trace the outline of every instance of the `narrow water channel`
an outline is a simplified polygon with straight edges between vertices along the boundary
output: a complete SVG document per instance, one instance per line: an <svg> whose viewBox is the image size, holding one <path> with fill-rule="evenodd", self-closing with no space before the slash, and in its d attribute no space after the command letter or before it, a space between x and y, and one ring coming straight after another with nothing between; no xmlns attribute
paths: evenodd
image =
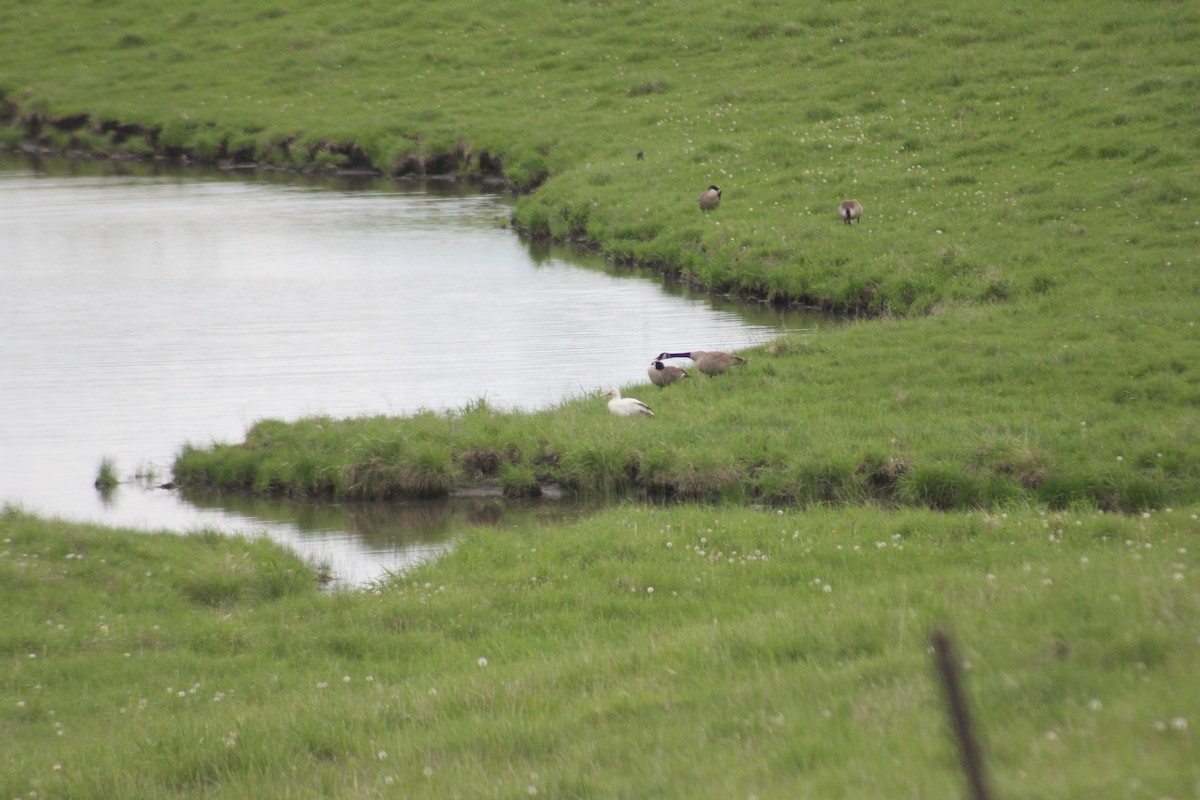
<svg viewBox="0 0 1200 800"><path fill-rule="evenodd" d="M782 329L812 327L813 318L718 303L652 277L619 274L583 256L534 251L506 227L512 198L459 187L417 187L376 179L306 179L274 173L174 172L161 167L93 162L36 163L0 157L0 500L45 515L147 529L265 532L328 566L343 583L365 582L451 546L456 531L475 523L502 524L506 515L547 511L448 503L380 507L306 506L264 501L191 501L155 486L167 480L174 455L186 442L240 441L247 427L260 418L294 419L309 415L408 414L420 409L452 409L482 398L498 408L535 409L607 388L644 381L649 358L664 349L736 349L767 341ZM126 482L106 498L92 487L101 459L113 459Z"/></svg>

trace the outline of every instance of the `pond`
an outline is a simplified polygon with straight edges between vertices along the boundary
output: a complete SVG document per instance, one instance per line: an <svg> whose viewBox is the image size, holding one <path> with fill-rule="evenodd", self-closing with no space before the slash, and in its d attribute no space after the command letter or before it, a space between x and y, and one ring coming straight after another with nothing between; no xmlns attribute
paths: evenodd
<svg viewBox="0 0 1200 800"><path fill-rule="evenodd" d="M449 547L455 532L479 521L503 525L509 514L561 514L562 508L495 506L496 501L352 507L188 498L156 487L170 479L170 462L183 444L238 441L257 419L389 414L460 408L479 399L504 409L536 409L615 386L644 382L649 358L664 350L737 349L769 340L784 329L813 328L817 318L713 300L653 276L616 272L594 257L531 247L507 227L512 197L453 185L419 186L361 177L311 179L269 172L175 170L162 166L95 161L42 163L7 157L0 160L0 499L37 514L151 530L265 532L328 567L344 583L363 583ZM92 485L102 458L113 459L125 483L105 498Z"/></svg>

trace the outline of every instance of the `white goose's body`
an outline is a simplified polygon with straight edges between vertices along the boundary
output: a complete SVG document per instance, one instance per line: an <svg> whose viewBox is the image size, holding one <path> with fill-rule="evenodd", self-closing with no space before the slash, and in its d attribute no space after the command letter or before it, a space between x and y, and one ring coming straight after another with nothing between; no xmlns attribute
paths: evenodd
<svg viewBox="0 0 1200 800"><path fill-rule="evenodd" d="M622 398L618 389L614 388L607 393L610 398L607 405L610 412L614 415L624 417L642 415L653 416L653 412L648 405L634 398Z"/></svg>

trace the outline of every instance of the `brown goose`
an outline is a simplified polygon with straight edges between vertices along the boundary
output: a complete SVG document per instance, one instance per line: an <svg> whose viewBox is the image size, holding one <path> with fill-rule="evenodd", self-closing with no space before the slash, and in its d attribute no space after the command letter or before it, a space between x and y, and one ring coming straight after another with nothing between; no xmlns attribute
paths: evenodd
<svg viewBox="0 0 1200 800"><path fill-rule="evenodd" d="M702 211L707 211L716 209L720 205L721 199L721 188L715 185L711 185L698 197L698 205Z"/></svg>
<svg viewBox="0 0 1200 800"><path fill-rule="evenodd" d="M687 372L678 367L664 364L661 360L656 359L650 365L647 370L650 381L655 385L660 387L664 387L679 380L690 377Z"/></svg>
<svg viewBox="0 0 1200 800"><path fill-rule="evenodd" d="M856 200L852 199L848 199L841 202L838 208L839 216L844 220L846 225L851 225L854 220L860 220L863 213L863 206Z"/></svg>
<svg viewBox="0 0 1200 800"><path fill-rule="evenodd" d="M659 361L670 358L688 358L694 361L700 372L711 377L725 373L728 368L744 363L744 359L731 353L720 351L691 351L679 353L662 353L657 357Z"/></svg>

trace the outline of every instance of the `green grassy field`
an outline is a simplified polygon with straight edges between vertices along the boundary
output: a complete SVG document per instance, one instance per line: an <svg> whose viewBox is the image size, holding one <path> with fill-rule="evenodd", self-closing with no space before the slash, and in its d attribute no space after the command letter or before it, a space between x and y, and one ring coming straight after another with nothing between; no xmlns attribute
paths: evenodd
<svg viewBox="0 0 1200 800"><path fill-rule="evenodd" d="M255 492L362 498L431 494L486 480L520 496L551 480L617 505L579 524L474 535L445 559L368 592L319 595L311 571L264 544L211 536L145 537L5 513L0 520L3 583L0 796L699 797L948 797L962 788L931 671L928 633L944 624L958 637L999 797L1200 796L1194 733L1200 710L1193 678L1200 635L1193 571L1200 505L1200 61L1200 9L1184 2L936 5L657 2L263 4L200 0L180 10L132 0L82 6L0 3L0 145L307 170L372 168L389 175L503 178L522 193L513 220L528 236L582 242L614 261L658 268L717 291L844 312L858 319L754 349L740 374L635 392L655 405L654 419L615 420L595 397L533 414L501 414L483 405L401 419L260 421L242 443L184 448L175 469L183 482ZM634 509L620 501L643 496L719 503ZM843 226L833 210L847 196L866 206L861 224ZM694 201L710 182L724 188L721 208L703 216Z"/></svg>
<svg viewBox="0 0 1200 800"><path fill-rule="evenodd" d="M1196 507L1132 516L1088 512L1055 514L1026 509L974 514L821 510L797 513L690 505L664 510L618 507L571 525L476 534L443 559L372 591L320 595L310 572L265 542L205 535L157 536L37 520L10 509L0 516L0 575L6 598L0 614L0 797L210 797L950 797L964 794L929 649L930 630L952 630L996 797L1193 797L1200 787L1194 671L1200 653Z"/></svg>

